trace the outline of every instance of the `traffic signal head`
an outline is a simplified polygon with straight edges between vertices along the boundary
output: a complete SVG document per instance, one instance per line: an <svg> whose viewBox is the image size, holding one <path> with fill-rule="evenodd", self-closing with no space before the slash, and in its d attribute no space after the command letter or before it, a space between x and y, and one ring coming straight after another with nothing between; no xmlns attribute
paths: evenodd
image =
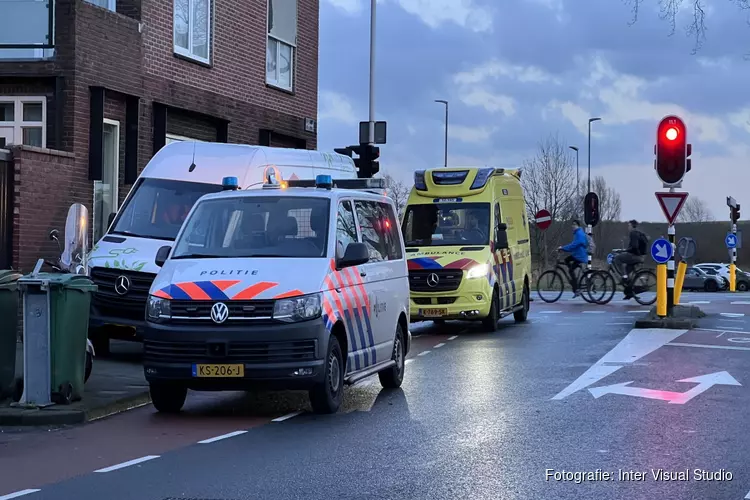
<svg viewBox="0 0 750 500"><path fill-rule="evenodd" d="M684 121L676 116L667 116L661 120L657 128L657 137L655 151L656 157L655 166L658 176L665 185L678 185L682 180L685 174L689 169L689 156L692 148L687 143L687 131Z"/></svg>
<svg viewBox="0 0 750 500"><path fill-rule="evenodd" d="M584 201L584 219L585 223L592 226L592 227L597 225L600 219L599 203L599 199L597 193L591 192L585 196Z"/></svg>
<svg viewBox="0 0 750 500"><path fill-rule="evenodd" d="M352 147L353 152L359 155L359 158L353 160L357 168L359 178L372 178L375 174L379 172L379 163L380 149L379 147L367 144L360 144L360 145Z"/></svg>
<svg viewBox="0 0 750 500"><path fill-rule="evenodd" d="M732 222L732 223L736 223L740 218L740 206L741 205L737 204L734 207L730 207L730 214Z"/></svg>

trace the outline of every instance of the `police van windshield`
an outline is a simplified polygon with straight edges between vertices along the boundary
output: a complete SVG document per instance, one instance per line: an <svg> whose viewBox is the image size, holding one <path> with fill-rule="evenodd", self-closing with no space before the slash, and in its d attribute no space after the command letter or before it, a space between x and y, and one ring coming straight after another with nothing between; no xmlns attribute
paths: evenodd
<svg viewBox="0 0 750 500"><path fill-rule="evenodd" d="M324 198L292 197L236 197L202 201L188 220L172 254L172 259L206 258L279 257L308 258L324 257L326 253L329 216L329 200Z"/></svg>
<svg viewBox="0 0 750 500"><path fill-rule="evenodd" d="M406 246L440 246L463 245L485 245L489 244L490 210L490 203L442 203L427 205L408 205L403 221L402 229Z"/></svg>
<svg viewBox="0 0 750 500"><path fill-rule="evenodd" d="M144 178L137 186L133 195L122 209L120 215L110 233L119 235L132 236L170 241L174 240L189 211L198 199L205 194L217 192L223 189L221 185L149 178Z"/></svg>

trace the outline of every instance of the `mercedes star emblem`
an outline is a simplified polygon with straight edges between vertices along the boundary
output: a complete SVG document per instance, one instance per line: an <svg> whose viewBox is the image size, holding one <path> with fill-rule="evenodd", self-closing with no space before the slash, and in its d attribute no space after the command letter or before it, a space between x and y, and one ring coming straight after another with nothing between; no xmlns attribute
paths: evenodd
<svg viewBox="0 0 750 500"><path fill-rule="evenodd" d="M215 323L220 324L227 320L228 316L228 308L226 304L221 302L217 302L212 306L211 311L211 318Z"/></svg>
<svg viewBox="0 0 750 500"><path fill-rule="evenodd" d="M434 287L438 285L439 279L438 275L435 273L431 273L427 278L427 283L430 287Z"/></svg>
<svg viewBox="0 0 750 500"><path fill-rule="evenodd" d="M122 296L126 295L129 291L131 284L130 280L127 276L121 275L115 281L114 287L115 291L118 295Z"/></svg>

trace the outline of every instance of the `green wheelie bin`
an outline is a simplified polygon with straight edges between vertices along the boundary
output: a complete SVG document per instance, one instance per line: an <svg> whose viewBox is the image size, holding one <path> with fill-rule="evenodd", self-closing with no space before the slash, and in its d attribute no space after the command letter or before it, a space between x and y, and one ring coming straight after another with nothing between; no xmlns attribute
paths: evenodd
<svg viewBox="0 0 750 500"><path fill-rule="evenodd" d="M12 394L16 371L16 345L18 333L18 310L19 306L17 281L22 275L12 270L0 270L0 400Z"/></svg>
<svg viewBox="0 0 750 500"><path fill-rule="evenodd" d="M52 273L39 273L32 276L26 276L20 282L23 293L49 293L50 333L49 339L51 367L51 398L54 403L65 404L82 399L84 388L85 361L91 296L98 288L86 275ZM44 291L35 282L49 282L49 291ZM33 281L26 284L26 278Z"/></svg>

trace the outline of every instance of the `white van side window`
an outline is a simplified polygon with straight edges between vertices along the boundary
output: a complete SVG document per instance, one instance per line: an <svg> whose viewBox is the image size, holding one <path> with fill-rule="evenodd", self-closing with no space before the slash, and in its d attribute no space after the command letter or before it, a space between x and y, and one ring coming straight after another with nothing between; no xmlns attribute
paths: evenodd
<svg viewBox="0 0 750 500"><path fill-rule="evenodd" d="M357 236L356 227L353 209L350 201L345 200L340 202L338 207L336 241L336 258L339 259L343 257L345 250L349 243L358 241Z"/></svg>

